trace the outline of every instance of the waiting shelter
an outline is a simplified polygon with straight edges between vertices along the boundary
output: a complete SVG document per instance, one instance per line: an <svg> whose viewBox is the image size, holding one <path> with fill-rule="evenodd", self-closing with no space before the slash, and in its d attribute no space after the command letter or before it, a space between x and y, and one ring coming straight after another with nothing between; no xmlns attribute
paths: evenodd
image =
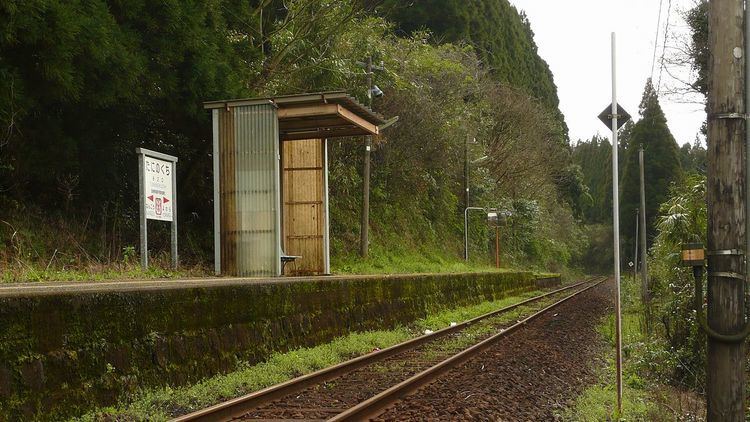
<svg viewBox="0 0 750 422"><path fill-rule="evenodd" d="M212 101L204 103L204 108L212 110L213 134L214 223L215 270L217 274L241 276L277 276L282 274L282 261L294 261L287 274L330 274L330 240L328 194L328 165L327 140L333 138L378 134L384 119L344 92L326 92L264 98Z"/></svg>

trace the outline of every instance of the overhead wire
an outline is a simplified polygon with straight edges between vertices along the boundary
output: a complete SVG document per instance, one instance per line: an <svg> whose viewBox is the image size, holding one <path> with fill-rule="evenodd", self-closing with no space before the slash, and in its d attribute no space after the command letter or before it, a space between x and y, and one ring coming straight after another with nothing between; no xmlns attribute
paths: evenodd
<svg viewBox="0 0 750 422"><path fill-rule="evenodd" d="M664 39L662 51L660 59L660 68L658 81L656 89L657 96L660 92L662 75L664 70L664 61L666 50L666 46L668 38L670 17L671 12L672 0L668 0L668 4L667 11L664 34Z"/></svg>
<svg viewBox="0 0 750 422"><path fill-rule="evenodd" d="M651 68L650 79L653 80L653 77L656 59L656 55L658 46L658 42L659 32L661 24L661 18L663 6L663 0L660 0L659 5L659 9L657 21L655 34L654 41L654 45Z"/></svg>

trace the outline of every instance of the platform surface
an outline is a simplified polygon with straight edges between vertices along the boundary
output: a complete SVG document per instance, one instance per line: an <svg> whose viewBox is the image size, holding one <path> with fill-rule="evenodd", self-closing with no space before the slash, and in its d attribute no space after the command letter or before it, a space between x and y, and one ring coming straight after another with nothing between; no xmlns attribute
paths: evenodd
<svg viewBox="0 0 750 422"><path fill-rule="evenodd" d="M213 287L253 284L288 283L322 281L349 280L348 281L373 279L439 276L458 276L470 274L495 274L491 272L478 272L476 273L432 273L398 274L339 275L287 277L258 277L254 278L226 277L218 277L171 279L126 280L90 281L29 282L0 284L0 297L8 297L50 295L92 293L159 290Z"/></svg>

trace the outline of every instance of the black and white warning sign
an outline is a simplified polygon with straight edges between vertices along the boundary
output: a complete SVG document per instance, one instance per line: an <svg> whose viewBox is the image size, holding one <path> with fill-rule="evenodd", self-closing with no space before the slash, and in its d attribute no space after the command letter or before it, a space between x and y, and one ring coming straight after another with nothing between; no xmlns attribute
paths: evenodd
<svg viewBox="0 0 750 422"><path fill-rule="evenodd" d="M146 155L144 158L143 177L144 185L144 201L146 216L147 219L166 221L173 221L173 177L174 167L172 162L154 158Z"/></svg>

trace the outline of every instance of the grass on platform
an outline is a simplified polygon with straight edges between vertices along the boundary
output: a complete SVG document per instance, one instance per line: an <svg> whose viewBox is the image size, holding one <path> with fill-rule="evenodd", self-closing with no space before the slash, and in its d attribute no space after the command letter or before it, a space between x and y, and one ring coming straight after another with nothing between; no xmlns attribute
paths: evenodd
<svg viewBox="0 0 750 422"><path fill-rule="evenodd" d="M29 266L22 268L5 269L0 272L0 283L23 283L46 282L98 282L118 280L131 280L167 278L172 279L204 276L209 275L200 269L182 269L177 271L160 266L150 266L148 270L144 270L138 265L104 265L82 269L52 269L36 268Z"/></svg>

